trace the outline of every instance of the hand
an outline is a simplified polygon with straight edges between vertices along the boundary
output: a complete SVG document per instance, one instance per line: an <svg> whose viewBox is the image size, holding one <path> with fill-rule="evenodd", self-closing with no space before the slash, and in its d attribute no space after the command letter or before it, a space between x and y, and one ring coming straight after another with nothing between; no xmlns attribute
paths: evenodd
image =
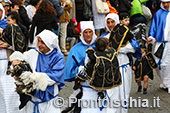
<svg viewBox="0 0 170 113"><path fill-rule="evenodd" d="M3 49L8 48L9 45L6 43L0 40L0 50Z"/></svg>
<svg viewBox="0 0 170 113"><path fill-rule="evenodd" d="M150 43L151 45L152 39L152 38L148 38L147 41L148 46Z"/></svg>
<svg viewBox="0 0 170 113"><path fill-rule="evenodd" d="M137 67L133 66L133 70L136 70L136 68Z"/></svg>
<svg viewBox="0 0 170 113"><path fill-rule="evenodd" d="M4 29L0 28L0 34L2 34L3 30Z"/></svg>
<svg viewBox="0 0 170 113"><path fill-rule="evenodd" d="M93 49L91 46L87 49Z"/></svg>

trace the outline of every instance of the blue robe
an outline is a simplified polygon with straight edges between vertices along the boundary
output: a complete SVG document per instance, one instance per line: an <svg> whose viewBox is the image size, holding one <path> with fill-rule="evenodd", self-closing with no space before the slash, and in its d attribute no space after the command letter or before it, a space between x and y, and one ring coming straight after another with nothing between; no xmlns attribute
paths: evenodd
<svg viewBox="0 0 170 113"><path fill-rule="evenodd" d="M151 36L156 39L157 42L163 42L164 40L164 30L166 23L166 19L167 15L169 12L169 11L161 9L159 9L155 14L152 20L152 21L149 31L149 35L147 36Z"/></svg>
<svg viewBox="0 0 170 113"><path fill-rule="evenodd" d="M94 43L90 45L85 45L81 42L79 42L79 43L72 47L67 58L65 72L65 80L68 81L73 81L76 74L77 74L79 66L84 66L84 63L86 55L86 51L90 46L94 48L95 48L95 43Z"/></svg>
<svg viewBox="0 0 170 113"><path fill-rule="evenodd" d="M3 18L0 22L0 28L5 29L5 28L8 24L7 23L7 19Z"/></svg>
<svg viewBox="0 0 170 113"><path fill-rule="evenodd" d="M53 80L59 83L60 83L59 88L61 89L64 84L64 73L65 63L65 59L63 55L59 50L55 49L49 54L43 54L39 53L38 56L36 70L36 72L41 72L45 73ZM42 100L42 102L48 101L54 98L57 95L54 95L54 85L50 86L47 86L46 90L44 91L39 90L33 95L36 97Z"/></svg>

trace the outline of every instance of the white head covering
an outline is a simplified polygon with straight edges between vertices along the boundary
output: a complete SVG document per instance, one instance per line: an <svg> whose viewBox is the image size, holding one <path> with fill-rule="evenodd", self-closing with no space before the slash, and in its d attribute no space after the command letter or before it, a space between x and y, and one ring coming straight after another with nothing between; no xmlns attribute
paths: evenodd
<svg viewBox="0 0 170 113"><path fill-rule="evenodd" d="M2 14L2 18L0 20L2 20L5 16L5 11L1 3L0 4L0 9L1 9L3 13Z"/></svg>
<svg viewBox="0 0 170 113"><path fill-rule="evenodd" d="M170 0L161 0L161 2L160 7L165 10L167 10L163 7L162 2L170 2ZM170 10L170 5L168 10L169 12Z"/></svg>
<svg viewBox="0 0 170 113"><path fill-rule="evenodd" d="M42 32L37 35L35 39L36 49L39 50L37 43L38 42L38 38L39 36L42 40L50 50L48 53L45 54L48 54L52 52L54 48L58 48L56 49L60 50L58 43L58 36L51 31L49 30L43 30Z"/></svg>
<svg viewBox="0 0 170 113"><path fill-rule="evenodd" d="M9 58L11 62L14 60L18 60L23 61L24 60L24 56L21 52L17 51L16 51L12 53Z"/></svg>
<svg viewBox="0 0 170 113"><path fill-rule="evenodd" d="M80 24L81 30L82 36L81 34L80 40L81 40L83 44L87 45L87 44L84 39L83 34L84 30L89 29L91 29L93 32L92 40L90 44L94 43L97 37L95 33L93 22L94 21L81 21Z"/></svg>
<svg viewBox="0 0 170 113"><path fill-rule="evenodd" d="M107 26L107 19L109 19L109 18L114 20L115 21L115 25L117 25L119 22L119 16L118 15L114 13L112 13L108 14L105 18L106 26L107 31L110 31L108 27Z"/></svg>
<svg viewBox="0 0 170 113"><path fill-rule="evenodd" d="M161 0L161 2L169 2L170 0Z"/></svg>

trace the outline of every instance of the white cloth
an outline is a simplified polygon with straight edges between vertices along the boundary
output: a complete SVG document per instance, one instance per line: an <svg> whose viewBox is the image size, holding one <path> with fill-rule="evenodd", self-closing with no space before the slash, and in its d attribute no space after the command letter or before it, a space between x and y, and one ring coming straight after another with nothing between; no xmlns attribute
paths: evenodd
<svg viewBox="0 0 170 113"><path fill-rule="evenodd" d="M41 38L46 45L50 50L48 53L45 54L48 54L52 52L54 48L58 48L56 49L60 50L58 43L58 36L51 31L49 30L44 29L46 30L44 30L36 36L35 40L34 40L36 45L36 49L39 50L37 44L38 40L37 40L39 36Z"/></svg>
<svg viewBox="0 0 170 113"><path fill-rule="evenodd" d="M16 93L15 88L16 88L14 82L14 78L9 75L6 75L6 74L8 63L6 51L6 49L2 49L1 51L0 49L0 112L3 113L21 113L21 111L19 111L19 106L20 102L19 99L19 95Z"/></svg>
<svg viewBox="0 0 170 113"><path fill-rule="evenodd" d="M115 99L120 101L120 102L124 99L129 99L129 95L131 90L132 72L131 67L128 65L123 68L123 67L120 66L130 63L129 62L129 60L126 54L127 53L134 53L135 51L135 50L129 42L125 47L121 47L119 51L118 55L117 55L120 68L121 75L122 81L122 85L121 85L118 87L107 90L108 96L109 94L110 99L114 100ZM126 109L121 106L120 107L114 108L109 108L108 106L107 111L107 113L127 113L128 111L128 109Z"/></svg>
<svg viewBox="0 0 170 113"><path fill-rule="evenodd" d="M161 2L170 2L170 0L161 0Z"/></svg>
<svg viewBox="0 0 170 113"><path fill-rule="evenodd" d="M2 11L2 16L0 20L2 20L5 16L5 11L1 3L0 4L0 8Z"/></svg>
<svg viewBox="0 0 170 113"><path fill-rule="evenodd" d="M92 4L93 16L94 25L95 29L100 29L105 28L106 25L105 20L105 14L101 14L97 13L95 1L97 0L92 0Z"/></svg>
<svg viewBox="0 0 170 113"><path fill-rule="evenodd" d="M84 100L95 100L93 101L97 100L98 94L97 95L98 91L96 90L91 88L83 87L83 91L83 95L81 99ZM101 112L99 108L100 107L96 107L92 105L94 104L88 106L91 106L86 108L85 107L81 108L81 113L106 113L106 109L104 108ZM84 86L88 86L89 82L90 81L85 81L87 82L82 82L82 85ZM82 103L83 106L87 105L84 103L86 102Z"/></svg>
<svg viewBox="0 0 170 113"><path fill-rule="evenodd" d="M29 5L25 8L27 12L27 14L28 16L31 21L32 21L33 17L35 14L36 8L34 6L30 5Z"/></svg>
<svg viewBox="0 0 170 113"><path fill-rule="evenodd" d="M9 58L11 62L14 60L18 60L23 61L24 59L24 57L22 53L18 51L16 51L12 53Z"/></svg>

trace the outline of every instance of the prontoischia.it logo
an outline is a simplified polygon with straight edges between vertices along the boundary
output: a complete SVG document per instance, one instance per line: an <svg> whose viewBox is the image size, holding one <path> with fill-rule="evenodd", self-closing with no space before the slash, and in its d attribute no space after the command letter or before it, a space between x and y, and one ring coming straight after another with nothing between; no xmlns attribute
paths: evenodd
<svg viewBox="0 0 170 113"><path fill-rule="evenodd" d="M153 101L151 102L147 99L142 99L141 97L135 98L130 97L129 100L125 99L120 100L116 99L112 100L114 99L107 99L109 98L101 99L96 100L98 99L91 100L93 99L90 100L86 99L78 99L74 97L69 97L68 102L68 107L71 107L72 104L77 103L78 103L78 107L87 108L102 107L106 108L107 107L113 108L122 107L126 107L124 108L131 107L129 108L138 107L145 108L152 107L157 108L155 107L160 107L159 103L160 101L159 95L158 97L153 97ZM63 98L61 97L57 97L54 101L54 105L57 107L63 107L65 104L65 102Z"/></svg>

